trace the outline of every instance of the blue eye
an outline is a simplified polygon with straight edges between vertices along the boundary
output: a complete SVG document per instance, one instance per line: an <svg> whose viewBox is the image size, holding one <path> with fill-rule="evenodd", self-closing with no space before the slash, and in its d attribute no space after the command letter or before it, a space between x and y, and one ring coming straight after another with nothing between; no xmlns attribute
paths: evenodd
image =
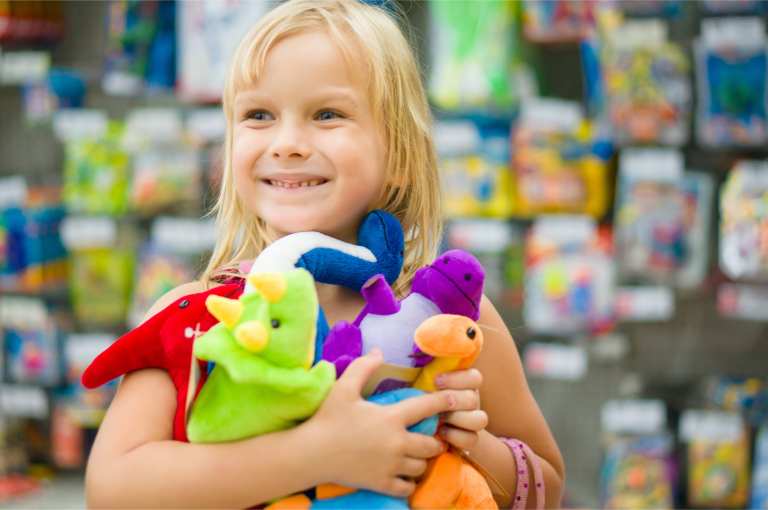
<svg viewBox="0 0 768 510"><path fill-rule="evenodd" d="M264 110L253 110L246 113L245 118L250 120L263 121L273 120L272 114Z"/></svg>
<svg viewBox="0 0 768 510"><path fill-rule="evenodd" d="M343 118L343 116L337 112L332 110L322 110L316 115L316 119L321 121L325 121L332 120L339 118Z"/></svg>

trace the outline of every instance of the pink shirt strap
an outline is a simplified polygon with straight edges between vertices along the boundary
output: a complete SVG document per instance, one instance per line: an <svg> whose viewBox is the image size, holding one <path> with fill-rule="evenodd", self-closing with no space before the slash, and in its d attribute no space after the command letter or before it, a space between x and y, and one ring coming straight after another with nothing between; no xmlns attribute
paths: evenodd
<svg viewBox="0 0 768 510"><path fill-rule="evenodd" d="M531 483L535 485L536 495L536 508L539 510L544 509L545 499L544 481L540 462L538 458L526 444L516 439L506 438L500 438L507 446L513 454L515 458L517 469L517 484L515 494L512 501L512 510L521 510L526 508ZM528 458L533 466L533 478L530 477L528 467Z"/></svg>

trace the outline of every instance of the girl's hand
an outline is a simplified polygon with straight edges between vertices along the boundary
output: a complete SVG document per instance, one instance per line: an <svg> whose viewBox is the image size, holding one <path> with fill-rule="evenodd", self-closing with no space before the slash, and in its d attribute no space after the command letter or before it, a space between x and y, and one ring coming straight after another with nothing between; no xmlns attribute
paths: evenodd
<svg viewBox="0 0 768 510"><path fill-rule="evenodd" d="M482 384L482 374L478 369L472 369L455 371L442 374L435 381L437 387L442 390L454 390L457 399L456 406L452 411L443 415L443 422L438 432L439 436L455 447L461 450L468 450L475 446L479 439L479 434L488 425L488 416L480 407L479 390Z"/></svg>
<svg viewBox="0 0 768 510"><path fill-rule="evenodd" d="M411 479L420 476L426 470L427 460L445 451L445 446L437 438L407 431L407 427L433 415L454 409L460 397L458 392L448 391L437 392L413 398L391 405L385 406L367 402L361 398L361 392L368 379L382 363L381 352L374 352L353 361L336 383L321 407L306 424L314 430L316 438L329 446L324 472L328 478L318 483L331 482L353 487L364 488L398 497L406 497L414 491L415 485Z"/></svg>

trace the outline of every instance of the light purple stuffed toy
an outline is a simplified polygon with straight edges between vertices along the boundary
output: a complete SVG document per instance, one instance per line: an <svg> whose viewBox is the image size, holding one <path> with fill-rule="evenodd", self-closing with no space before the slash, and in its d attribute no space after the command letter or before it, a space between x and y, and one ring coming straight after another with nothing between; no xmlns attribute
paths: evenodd
<svg viewBox="0 0 768 510"><path fill-rule="evenodd" d="M382 275L373 276L360 290L367 303L352 324L342 321L334 325L324 343L322 358L335 364L338 378L351 361L374 348L380 349L386 362L390 364L411 367L421 367L431 361L431 357L422 352L415 346L413 337L416 329L427 318L442 313L463 315L474 320L478 320L484 280L484 270L475 257L463 250L450 250L441 255L431 264L420 269L415 273L410 294L401 301L397 300L393 291ZM392 389L388 387L376 390Z"/></svg>

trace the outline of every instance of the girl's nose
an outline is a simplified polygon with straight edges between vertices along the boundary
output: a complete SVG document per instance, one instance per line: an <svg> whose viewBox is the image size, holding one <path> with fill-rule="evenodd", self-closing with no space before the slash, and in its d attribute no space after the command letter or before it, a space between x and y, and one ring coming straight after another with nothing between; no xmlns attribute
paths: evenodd
<svg viewBox="0 0 768 510"><path fill-rule="evenodd" d="M306 159L309 155L310 151L309 146L305 139L304 133L302 127L295 122L287 121L283 121L276 132L271 149L272 157L276 159Z"/></svg>

